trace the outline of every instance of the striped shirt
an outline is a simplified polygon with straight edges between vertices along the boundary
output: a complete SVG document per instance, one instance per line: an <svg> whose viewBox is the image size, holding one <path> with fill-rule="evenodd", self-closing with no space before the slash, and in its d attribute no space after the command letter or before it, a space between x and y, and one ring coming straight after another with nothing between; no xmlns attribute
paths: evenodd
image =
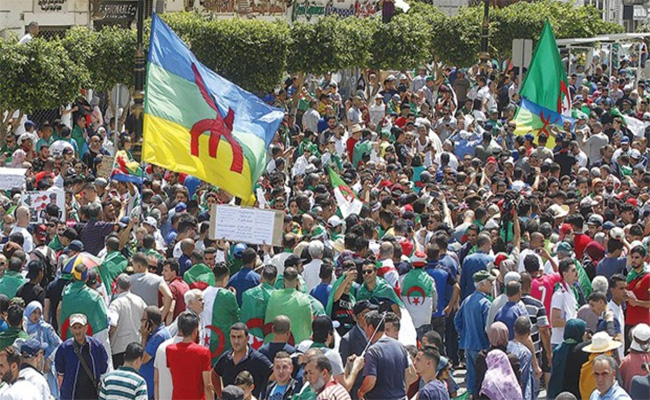
<svg viewBox="0 0 650 400"><path fill-rule="evenodd" d="M145 381L133 368L122 366L116 370L105 375L101 380L101 387L99 397L100 400L148 400L147 387Z"/></svg>
<svg viewBox="0 0 650 400"><path fill-rule="evenodd" d="M549 323L546 311L542 302L528 295L521 297L521 300L524 304L528 312L531 325L531 338L534 345L536 355L537 354L541 353L542 347L541 348L540 328L549 327Z"/></svg>
<svg viewBox="0 0 650 400"><path fill-rule="evenodd" d="M343 386L335 381L336 380L332 380L326 384L322 391L317 395L317 400L350 400L351 398L350 396Z"/></svg>

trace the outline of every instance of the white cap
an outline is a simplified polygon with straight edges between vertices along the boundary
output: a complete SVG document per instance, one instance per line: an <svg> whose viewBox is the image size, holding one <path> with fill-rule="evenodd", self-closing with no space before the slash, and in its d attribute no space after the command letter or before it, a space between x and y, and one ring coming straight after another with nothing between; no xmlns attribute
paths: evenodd
<svg viewBox="0 0 650 400"><path fill-rule="evenodd" d="M619 227L615 227L610 230L610 236L612 239L621 240L624 238L624 233L623 229Z"/></svg>
<svg viewBox="0 0 650 400"><path fill-rule="evenodd" d="M150 216L144 219L143 223L151 226L157 229L157 222L155 218Z"/></svg>

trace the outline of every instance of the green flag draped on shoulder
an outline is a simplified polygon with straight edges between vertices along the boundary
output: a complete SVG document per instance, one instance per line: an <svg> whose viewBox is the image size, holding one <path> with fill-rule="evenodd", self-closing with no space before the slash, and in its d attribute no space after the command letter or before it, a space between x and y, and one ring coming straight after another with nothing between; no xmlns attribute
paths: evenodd
<svg viewBox="0 0 650 400"><path fill-rule="evenodd" d="M98 270L102 284L104 285L108 294L116 293L116 290L113 290L115 279L125 270L128 265L128 259L118 251L113 251L107 255Z"/></svg>
<svg viewBox="0 0 650 400"><path fill-rule="evenodd" d="M308 295L291 288L285 289L275 290L271 295L268 302L265 319L265 324L272 322L274 318L280 315L286 315L291 321L291 332L295 344L307 339L311 336L311 323L313 316L311 302ZM265 336L265 342L270 342L272 334Z"/></svg>
<svg viewBox="0 0 650 400"><path fill-rule="evenodd" d="M521 96L536 105L560 114L570 115L571 105L567 77L550 23L547 21L544 27L519 92ZM517 124L516 134L523 135L532 131L537 135L542 131L546 131L548 123L542 122L542 126L530 126L530 119L522 119L519 108L515 117ZM551 148L555 145L553 137L547 134L549 138L546 146Z"/></svg>
<svg viewBox="0 0 650 400"><path fill-rule="evenodd" d="M70 325L69 318L72 314L79 313L86 315L88 322L88 335L93 335L108 328L108 318L107 309L104 301L101 297L98 292L87 287L84 281L76 281L66 286L63 292L61 304L61 324L60 328L61 332L61 338L64 340L72 336L69 330Z"/></svg>
<svg viewBox="0 0 650 400"><path fill-rule="evenodd" d="M262 345L266 333L265 330L265 319L268 302L270 297L275 288L268 283L264 282L256 287L247 290L242 294L241 321L246 324L249 329L250 337L252 341L251 346L257 350Z"/></svg>
<svg viewBox="0 0 650 400"><path fill-rule="evenodd" d="M365 283L360 287L357 293L356 298L357 301L364 300L371 300L373 299L379 302L384 301L389 301L401 307L405 307L402 301L397 295L391 285L387 283L384 279L377 277L375 287L371 292L368 288Z"/></svg>
<svg viewBox="0 0 650 400"><path fill-rule="evenodd" d="M356 196L352 189L341 179L339 175L330 168L328 168L329 174L337 203L343 217L346 218L352 214L359 214L363 204Z"/></svg>
<svg viewBox="0 0 650 400"><path fill-rule="evenodd" d="M422 268L416 268L405 274L402 284L401 296L406 308L409 312L416 328L430 323L432 315L437 299L434 279Z"/></svg>
<svg viewBox="0 0 650 400"><path fill-rule="evenodd" d="M229 329L234 323L239 322L239 307L235 295L229 290L222 288L216 288L217 290L213 303L211 324L206 326L206 330L210 330L210 349L213 363L225 352L231 348L231 344L229 338Z"/></svg>
<svg viewBox="0 0 650 400"><path fill-rule="evenodd" d="M193 266L187 271L183 275L183 280L192 288L197 287L203 289L207 286L215 286L216 283L213 271L209 267L202 263L200 263ZM204 283L203 287L199 287L202 285L195 285L198 283Z"/></svg>
<svg viewBox="0 0 650 400"><path fill-rule="evenodd" d="M334 296L339 287L344 283L346 276L345 274L341 274L341 275L334 283L331 290L326 307L326 314L334 320L336 318L332 314L333 307L334 301ZM348 294L353 305L356 301L352 288Z"/></svg>

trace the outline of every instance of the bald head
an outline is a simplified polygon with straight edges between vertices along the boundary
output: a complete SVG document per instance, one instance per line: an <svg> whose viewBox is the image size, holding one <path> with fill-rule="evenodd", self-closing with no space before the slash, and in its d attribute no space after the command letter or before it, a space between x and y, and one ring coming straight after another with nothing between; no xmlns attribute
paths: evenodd
<svg viewBox="0 0 650 400"><path fill-rule="evenodd" d="M28 207L24 206L18 206L15 212L16 220L16 224L20 227L27 227L29 224L30 216L30 212Z"/></svg>
<svg viewBox="0 0 650 400"><path fill-rule="evenodd" d="M387 259L392 258L394 252L394 248L392 243L387 241L383 242L380 247L380 257L383 259Z"/></svg>
<svg viewBox="0 0 650 400"><path fill-rule="evenodd" d="M180 248L183 253L187 256L190 256L195 247L195 243L193 239L187 238L180 241Z"/></svg>

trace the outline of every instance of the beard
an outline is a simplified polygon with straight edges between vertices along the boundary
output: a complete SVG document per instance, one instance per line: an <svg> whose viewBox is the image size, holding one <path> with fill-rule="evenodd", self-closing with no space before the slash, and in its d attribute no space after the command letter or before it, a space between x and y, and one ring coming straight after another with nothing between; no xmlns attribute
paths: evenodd
<svg viewBox="0 0 650 400"><path fill-rule="evenodd" d="M2 375L2 382L9 384L11 384L13 383L15 379L13 375L13 372L9 370L8 372Z"/></svg>
<svg viewBox="0 0 650 400"><path fill-rule="evenodd" d="M321 375L318 380L314 385L310 384L311 389L315 392L318 393L325 385L324 379Z"/></svg>

